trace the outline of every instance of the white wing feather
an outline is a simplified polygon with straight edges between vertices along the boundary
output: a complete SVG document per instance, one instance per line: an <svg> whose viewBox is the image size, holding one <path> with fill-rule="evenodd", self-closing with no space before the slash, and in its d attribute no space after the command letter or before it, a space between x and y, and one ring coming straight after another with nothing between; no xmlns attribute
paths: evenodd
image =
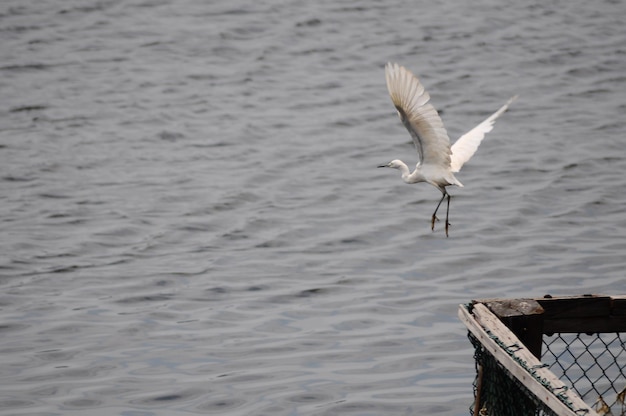
<svg viewBox="0 0 626 416"><path fill-rule="evenodd" d="M481 123L462 136L452 145L451 149L452 153L451 158L451 172L458 172L465 163L474 155L485 135L492 130L497 118L507 110L509 106L517 97L517 95L513 97L497 111Z"/></svg>
<svg viewBox="0 0 626 416"><path fill-rule="evenodd" d="M429 164L448 169L450 165L450 141L442 120L434 107L428 103L430 97L416 76L404 67L394 63L387 63L385 68L386 78L389 93L402 122L412 136L415 145L419 156L419 164Z"/></svg>

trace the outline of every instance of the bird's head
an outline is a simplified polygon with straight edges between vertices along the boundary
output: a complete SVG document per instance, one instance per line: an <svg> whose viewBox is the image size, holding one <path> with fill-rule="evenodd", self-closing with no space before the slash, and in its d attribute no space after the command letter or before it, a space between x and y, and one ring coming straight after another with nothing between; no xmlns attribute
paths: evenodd
<svg viewBox="0 0 626 416"><path fill-rule="evenodd" d="M398 169L402 166L406 166L405 165L402 161L396 159L386 164L380 165L379 164L378 168L384 168L386 167L391 168Z"/></svg>

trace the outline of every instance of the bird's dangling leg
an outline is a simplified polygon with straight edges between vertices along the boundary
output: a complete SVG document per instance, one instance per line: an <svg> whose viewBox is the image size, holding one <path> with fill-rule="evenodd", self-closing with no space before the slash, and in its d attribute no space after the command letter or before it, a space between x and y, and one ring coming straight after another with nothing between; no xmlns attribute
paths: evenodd
<svg viewBox="0 0 626 416"><path fill-rule="evenodd" d="M443 193L442 197L439 202L432 216L431 221L431 230L434 231L435 220L436 221L438 221L438 217L437 219L436 214L440 206L447 194L447 193L444 188L442 192ZM447 224L447 220L446 218L446 222Z"/></svg>
<svg viewBox="0 0 626 416"><path fill-rule="evenodd" d="M447 207L446 214L445 229L446 237L448 237L448 229L450 224L448 220L449 214L450 199L451 197L448 193L447 196Z"/></svg>

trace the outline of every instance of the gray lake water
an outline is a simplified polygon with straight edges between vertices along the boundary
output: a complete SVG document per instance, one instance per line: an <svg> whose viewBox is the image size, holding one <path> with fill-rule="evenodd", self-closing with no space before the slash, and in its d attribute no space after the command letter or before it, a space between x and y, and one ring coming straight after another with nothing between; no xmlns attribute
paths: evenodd
<svg viewBox="0 0 626 416"><path fill-rule="evenodd" d="M395 0L376 1L106 0L99 1L4 0L0 7L0 412L4 415L466 415L472 401L473 351L456 313L459 304L478 298L626 292L626 153L626 6L623 1L439 2ZM466 187L452 189L450 238L445 238L441 221L431 233L430 216L441 194L429 184L404 185L395 171L375 167L398 157L413 166L417 156L387 94L383 68L387 61L398 61L420 76L454 140L496 110L514 93L520 96L457 177Z"/></svg>

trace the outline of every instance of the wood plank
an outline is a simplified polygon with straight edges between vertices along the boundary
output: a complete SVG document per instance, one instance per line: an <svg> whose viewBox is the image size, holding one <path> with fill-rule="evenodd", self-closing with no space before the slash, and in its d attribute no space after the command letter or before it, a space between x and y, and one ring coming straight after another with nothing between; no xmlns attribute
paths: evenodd
<svg viewBox="0 0 626 416"><path fill-rule="evenodd" d="M543 327L542 332L550 335L557 332L568 333L599 333L626 332L626 295L607 296L603 295L585 295L581 296L569 296L546 298L534 298L544 309L543 323L537 323ZM528 299L485 299L478 301L474 299L473 304L482 303L487 304L498 316L502 317L515 311L507 311L507 305L528 302ZM519 336L522 332L505 319L501 319ZM533 343L523 336L522 341L532 348ZM502 313L491 305L498 304L505 310ZM528 328L532 323L528 322Z"/></svg>
<svg viewBox="0 0 626 416"><path fill-rule="evenodd" d="M622 317L626 316L626 295L623 295L619 296L612 296L613 301L612 306L612 315L616 316L620 316Z"/></svg>
<svg viewBox="0 0 626 416"><path fill-rule="evenodd" d="M555 319L545 319L543 323L543 333L550 335L554 333L603 333L626 332L626 316L609 316L607 317L577 318Z"/></svg>
<svg viewBox="0 0 626 416"><path fill-rule="evenodd" d="M626 332L626 296L596 296L572 297L545 299L536 299L545 308L544 333L551 334L556 332L569 333L597 333Z"/></svg>
<svg viewBox="0 0 626 416"><path fill-rule="evenodd" d="M549 407L558 414L564 416L574 416L578 415L562 402L525 369L521 366L489 336L483 327L488 328L490 332L499 338L506 345L518 345L523 348L515 352L515 356L526 362L528 368L534 368L538 377L549 382L551 386L566 396L573 406L579 413L583 408L587 416L598 416L598 414L570 389L564 389L565 385L549 369L540 367L542 364L528 349L523 347L521 341L502 324L496 316L492 314L486 306L481 304L476 304L473 308L473 317L464 305L460 305L458 315L461 320L472 333L491 354L515 377L527 388L538 397Z"/></svg>
<svg viewBox="0 0 626 416"><path fill-rule="evenodd" d="M521 298L519 299L507 299L495 300L482 303L487 305L490 310L496 315L501 318L504 317L515 317L524 315L525 316L539 314L543 314L544 311L540 304L534 299Z"/></svg>
<svg viewBox="0 0 626 416"><path fill-rule="evenodd" d="M543 316L544 310L540 304L533 299L509 299L511 300L495 301L484 303L522 342L539 360L541 357L543 330Z"/></svg>
<svg viewBox="0 0 626 416"><path fill-rule="evenodd" d="M593 317L610 316L611 312L612 300L609 296L587 295L581 297L571 297L539 298L536 299L545 310L544 319L587 318Z"/></svg>

